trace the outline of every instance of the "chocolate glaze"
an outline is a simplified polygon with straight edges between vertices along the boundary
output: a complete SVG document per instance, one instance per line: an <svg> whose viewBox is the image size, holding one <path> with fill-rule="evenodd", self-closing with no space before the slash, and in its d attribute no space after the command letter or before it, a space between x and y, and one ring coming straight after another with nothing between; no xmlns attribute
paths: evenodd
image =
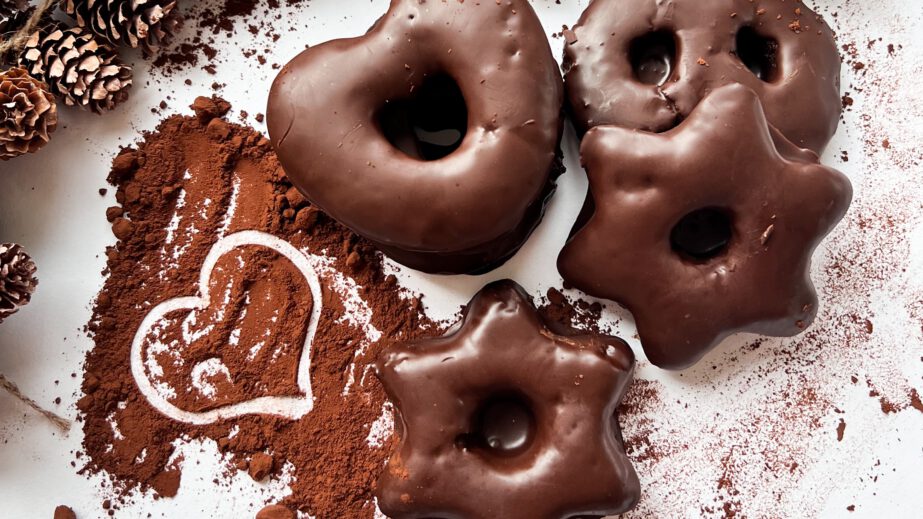
<svg viewBox="0 0 923 519"><path fill-rule="evenodd" d="M614 127L596 127L587 133L581 148L582 160L589 174L591 198L585 221L560 254L558 267L566 281L590 294L622 303L634 314L643 348L652 362L662 368L681 369L690 366L731 333L747 331L776 336L791 336L802 332L814 319L818 301L808 271L813 250L845 214L852 197L852 186L843 174L821 165L813 152L798 148L768 126L758 95L741 84L718 88L704 100L680 126L661 135ZM697 239L707 243L708 232L676 231L683 218L702 209L711 215L702 221L728 219L731 237L725 247L702 246L712 253L692 254L677 243L675 232L687 232L685 243Z"/></svg>
<svg viewBox="0 0 923 519"><path fill-rule="evenodd" d="M540 519L589 518L621 513L633 507L640 495L639 481L625 454L615 411L632 377L634 356L624 341L615 337L580 332L560 323L543 323L528 296L513 281L502 281L485 287L468 305L462 322L441 338L389 346L377 366L377 373L397 409L397 426L400 442L380 480L376 492L382 512L395 519L428 518L453 519Z"/></svg>
<svg viewBox="0 0 923 519"><path fill-rule="evenodd" d="M562 128L563 83L545 34L528 0L461 2L393 0L389 10L364 36L328 42L306 50L281 70L269 97L268 123L271 140L288 175L309 200L349 228L372 241L395 260L421 271L443 273L483 272L501 264L518 250L539 222L562 168L559 147ZM422 160L435 155L384 135L408 124L390 116L383 129L380 118L387 107L404 102L428 81L447 76L454 80L463 95L468 117L461 146L440 160ZM423 131L441 140L453 132ZM445 116L457 121L459 111L455 106Z"/></svg>
<svg viewBox="0 0 923 519"><path fill-rule="evenodd" d="M710 91L727 84L742 83L759 94L769 121L796 145L821 153L835 132L842 107L839 90L840 59L833 33L823 19L800 2L771 0L593 0L582 15L565 49L564 68L569 104L578 128L584 131L597 125L615 125L658 132L668 130L685 118Z"/></svg>

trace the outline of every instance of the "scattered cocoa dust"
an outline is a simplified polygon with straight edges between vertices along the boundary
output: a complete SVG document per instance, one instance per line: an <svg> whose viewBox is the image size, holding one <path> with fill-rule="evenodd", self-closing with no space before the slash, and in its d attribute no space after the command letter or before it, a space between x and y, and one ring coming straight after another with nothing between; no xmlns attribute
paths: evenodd
<svg viewBox="0 0 923 519"><path fill-rule="evenodd" d="M163 74L168 75L199 66L211 74L216 74L218 66L227 61L228 56L220 56L222 48L229 48L221 44L228 36L236 34L238 23L242 23L242 30L246 39L237 39L239 46L229 47L240 51L247 58L251 58L261 66L266 64L268 52L265 48L266 43L277 42L281 37L280 31L286 21L294 18L281 10L282 3L289 8L299 8L309 5L309 0L270 0L264 3L257 0L206 0L181 4L180 13L184 20L183 27L172 43L155 57L154 67ZM296 31L296 27L287 27L287 31ZM272 63L272 68L280 68L279 64Z"/></svg>
<svg viewBox="0 0 923 519"><path fill-rule="evenodd" d="M421 314L421 300L402 296L394 277L382 274L380 256L367 244L312 207L287 181L266 138L253 130L220 119L230 107L221 100L200 98L195 105L197 117L174 116L162 122L137 149L124 149L114 161L110 179L121 205L106 212L120 241L108 250L107 279L88 327L96 346L87 356L80 411L84 414L84 449L89 461L83 471L108 474L121 492L109 510L127 502L131 490L153 488L163 498L179 493L183 460L175 460L173 443L180 438L214 440L229 460L227 475L216 475L216 482L240 469L258 479L277 476L282 465L293 465L292 494L282 504L322 519L372 517L375 509L370 490L385 457L388 441L369 442L372 424L382 416L385 396L368 367L378 350L377 337L414 338L434 331L434 325ZM315 400L313 411L296 422L268 415L249 416L196 427L170 420L150 406L131 375L129 351L137 329L154 306L173 298L197 295L201 267L212 246L221 237L243 230L258 230L283 239L313 258L323 286L323 301L312 301L306 281L287 259L268 249L251 246L233 250L220 260L209 283L212 300L203 310L173 312L146 338L145 368L153 383L184 411L202 411L263 395L298 395L297 369L312 305L324 304L311 351L311 378Z"/></svg>
<svg viewBox="0 0 923 519"><path fill-rule="evenodd" d="M650 463L662 460L668 454L663 451L660 443L653 441L653 436L657 428L656 420L650 414L657 409L658 404L663 405L657 383L649 380L636 379L628 391L618 411L622 426L626 451L634 463ZM625 424L631 424L627 431Z"/></svg>

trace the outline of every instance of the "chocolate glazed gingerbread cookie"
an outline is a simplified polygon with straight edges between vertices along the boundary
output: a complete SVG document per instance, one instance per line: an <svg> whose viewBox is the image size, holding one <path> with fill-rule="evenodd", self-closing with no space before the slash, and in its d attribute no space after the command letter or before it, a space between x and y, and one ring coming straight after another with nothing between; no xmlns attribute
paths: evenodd
<svg viewBox="0 0 923 519"><path fill-rule="evenodd" d="M640 497L639 481L625 453L615 411L632 377L634 356L624 341L615 337L580 332L561 324L542 321L528 296L511 280L486 286L470 303L461 324L441 338L388 347L377 366L377 373L397 409L396 423L400 442L377 486L378 503L384 513L395 519L537 519L594 518L629 511Z"/></svg>
<svg viewBox="0 0 923 519"><path fill-rule="evenodd" d="M294 184L316 205L349 228L372 241L394 259L415 269L437 273L468 273L488 271L514 255L538 224L562 168L559 147L562 128L563 83L545 34L528 0L512 0L479 2L392 0L389 11L362 37L328 42L308 49L283 68L271 91L268 112L269 133L283 165Z"/></svg>
<svg viewBox="0 0 923 519"><path fill-rule="evenodd" d="M732 83L743 83L759 95L769 122L797 146L821 153L835 132L842 106L839 90L840 59L832 31L823 19L799 1L771 0L594 0L582 15L566 45L564 69L569 102L577 127L584 131L597 125L614 125L657 132L669 130L689 115L698 103L714 89Z"/></svg>
<svg viewBox="0 0 923 519"><path fill-rule="evenodd" d="M688 368L731 333L747 331L774 336L793 336L805 330L815 316L818 301L809 274L812 251L846 213L853 191L847 178L835 170L822 166L814 153L794 146L768 126L757 95L742 85L728 85L710 94L679 127L660 135L614 127L597 127L587 133L580 152L589 176L592 207L587 223L578 229L559 257L558 267L565 280L590 294L622 303L634 314L642 346L653 364L670 369Z"/></svg>

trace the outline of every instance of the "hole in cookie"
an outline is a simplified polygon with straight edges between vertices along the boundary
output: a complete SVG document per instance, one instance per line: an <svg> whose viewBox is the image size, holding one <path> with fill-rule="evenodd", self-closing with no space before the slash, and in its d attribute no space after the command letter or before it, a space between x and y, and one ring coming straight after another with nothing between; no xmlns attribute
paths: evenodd
<svg viewBox="0 0 923 519"><path fill-rule="evenodd" d="M663 85L671 77L675 64L677 49L675 38L671 31L661 30L646 34L633 40L629 49L629 55L636 79L642 83L650 85Z"/></svg>
<svg viewBox="0 0 923 519"><path fill-rule="evenodd" d="M456 443L462 449L479 450L495 456L504 457L512 457L523 453L531 446L535 433L535 418L531 406L525 398L513 393L504 393L491 397L482 403L471 419L471 432L458 436Z"/></svg>
<svg viewBox="0 0 923 519"><path fill-rule="evenodd" d="M718 208L704 208L692 212L683 217L673 228L670 237L672 247L675 252L686 259L698 262L704 262L719 256L726 252L733 235L732 217L728 211Z"/></svg>
<svg viewBox="0 0 923 519"><path fill-rule="evenodd" d="M778 75L778 43L775 39L761 35L752 27L746 26L741 28L737 35L736 42L736 54L741 61L756 77L765 82L772 82L776 80Z"/></svg>
<svg viewBox="0 0 923 519"><path fill-rule="evenodd" d="M462 92L454 79L444 73L426 78L422 84L416 88L412 96L408 98L389 102L379 111L378 122L385 136L391 144L413 158L429 161L441 159L459 148L466 134L468 122L468 111Z"/></svg>

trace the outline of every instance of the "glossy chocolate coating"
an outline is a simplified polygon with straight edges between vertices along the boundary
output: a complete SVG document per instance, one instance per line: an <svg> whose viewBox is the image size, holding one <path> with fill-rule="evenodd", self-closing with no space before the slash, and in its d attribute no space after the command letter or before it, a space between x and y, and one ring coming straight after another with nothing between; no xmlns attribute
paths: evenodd
<svg viewBox="0 0 923 519"><path fill-rule="evenodd" d="M392 258L415 269L438 273L484 272L504 262L518 250L538 224L554 188L554 179L563 172L559 149L562 127L563 83L545 33L527 0L513 0L478 2L393 0L389 10L363 37L331 41L305 51L284 67L276 80L269 98L268 123L271 140L289 177L308 199L341 223L375 243ZM438 160L421 160L427 150L404 152L387 139L378 118L384 108L407 99L428 80L446 74L459 86L467 107L467 129L459 149Z"/></svg>
<svg viewBox="0 0 923 519"><path fill-rule="evenodd" d="M800 147L821 153L835 132L842 107L840 95L840 58L832 30L820 17L801 2L778 0L593 0L582 15L565 50L565 76L568 99L577 126L584 131L597 125L615 125L658 132L668 130L690 114L697 104L714 89L732 83L741 83L758 93L770 123ZM644 51L664 47L676 53L668 67L655 51L644 60ZM670 72L665 82L656 81L663 68ZM632 59L648 64L642 70Z"/></svg>
<svg viewBox="0 0 923 519"><path fill-rule="evenodd" d="M720 88L707 97L682 125L661 135L614 127L596 127L587 133L581 148L582 160L589 174L591 199L585 224L577 230L559 257L558 267L566 281L590 294L624 304L634 315L643 347L652 363L664 368L681 369L692 365L732 332L747 331L775 336L793 336L803 331L814 319L818 301L809 274L812 252L848 210L853 190L845 175L821 165L812 151L797 148L768 126L757 94L739 84ZM678 251L671 235L685 216L704 209L728 214L732 230L728 246L703 259Z"/></svg>
<svg viewBox="0 0 923 519"><path fill-rule="evenodd" d="M599 517L629 511L640 497L639 481L624 451L615 411L632 377L635 357L622 339L577 331L558 323L544 323L523 289L509 280L487 286L469 303L462 323L444 336L430 340L394 345L385 350L376 371L396 407L400 442L379 482L376 493L382 512L395 519L428 518L463 519L552 519ZM498 432L503 441L490 446L475 441L485 429ZM484 416L493 412L492 426L484 428Z"/></svg>

